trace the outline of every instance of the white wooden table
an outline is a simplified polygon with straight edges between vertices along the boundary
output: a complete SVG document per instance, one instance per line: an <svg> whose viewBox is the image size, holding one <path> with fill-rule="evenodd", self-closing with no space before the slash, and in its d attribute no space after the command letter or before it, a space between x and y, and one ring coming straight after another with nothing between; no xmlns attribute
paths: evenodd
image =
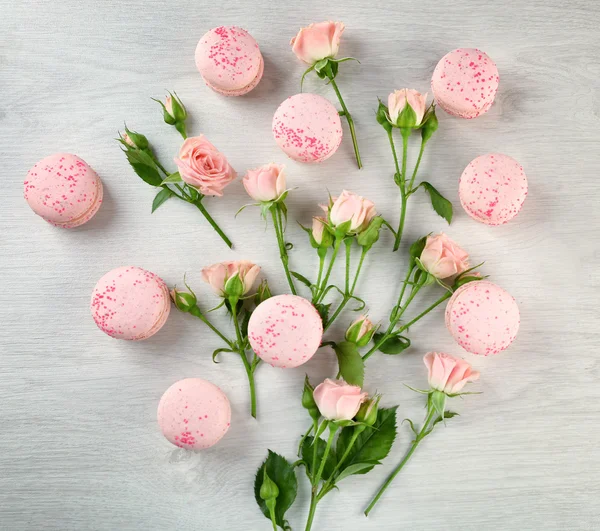
<svg viewBox="0 0 600 531"><path fill-rule="evenodd" d="M463 353L446 332L440 310L412 329L413 347L404 357L375 356L367 365L367 389L384 393L386 404L400 404L399 418L422 419L422 399L401 384L426 385L422 354L432 349L463 355L482 373L478 394L453 405L462 414L427 439L369 520L361 515L366 503L411 441L406 424L384 466L334 492L319 507L314 529L499 530L588 530L600 528L599 380L600 139L600 8L591 1L415 2L235 2L226 7L207 1L0 1L0 165L4 182L0 215L0 265L3 275L0 310L0 528L8 530L269 530L252 497L253 475L269 447L291 459L306 419L298 401L305 369L315 382L334 373L333 355L322 352L301 370L279 371L263 366L258 372L259 422L247 416L247 386L239 359L213 365L209 355L220 343L194 320L175 311L163 330L148 342L111 341L96 328L89 313L89 296L97 278L116 266L135 264L154 271L170 284L181 283L185 271L207 309L216 302L200 278L200 267L225 259L249 259L261 264L275 291L286 291L273 235L249 208L234 220L233 213L248 200L239 181L228 189L224 198L206 203L237 246L229 252L192 207L172 201L151 216L152 191L131 172L114 139L123 122L149 136L161 157L169 162L179 146L179 137L162 122L158 106L149 99L175 89L191 111L190 132L206 134L228 157L238 172L271 161L287 163L290 185L299 187L289 198L293 268L312 275L317 262L295 220L307 224L328 192L348 188L371 198L385 217L396 224L398 201L386 135L373 118L378 98L407 85L427 92L432 69L441 56L455 47L480 46L498 63L502 85L491 112L474 121L458 120L439 112L440 126L426 153L421 173L453 201L456 215L451 228L433 213L424 194L411 201L403 253L392 253L389 233L368 258L368 273L359 286L374 319L386 319L405 267L407 242L430 231L445 230L471 253L473 262L486 261L483 271L517 298L522 314L521 331L511 349L489 360ZM349 135L334 158L314 167L287 161L269 132L272 114L282 100L298 91L302 68L287 43L301 25L329 18L346 22L342 53L360 58L361 64L343 63L338 82L357 123L365 169L355 170ZM22 198L22 181L30 165L58 150L76 153L97 169L105 185L105 202L95 219L77 230L57 230L34 216ZM231 431L217 448L195 455L173 448L159 433L154 414L161 394L173 381L196 375L222 386L234 406ZM511 223L498 229L475 223L462 211L457 196L457 179L471 158L494 150L511 155L524 165L531 191L522 213ZM225 99L207 90L194 66L195 43L208 28L225 24L242 24L258 39L265 58L265 75L259 87L246 97ZM288 517L296 529L302 529L308 508L308 487L302 476L299 497ZM313 76L304 87L333 99L333 93ZM338 339L352 315L345 314L330 335ZM418 303L423 307L440 292L432 291Z"/></svg>

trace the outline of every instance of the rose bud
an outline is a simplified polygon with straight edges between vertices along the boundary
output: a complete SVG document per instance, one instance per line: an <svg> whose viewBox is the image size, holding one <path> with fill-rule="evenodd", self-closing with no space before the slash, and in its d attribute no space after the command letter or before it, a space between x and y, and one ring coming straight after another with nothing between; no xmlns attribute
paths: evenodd
<svg viewBox="0 0 600 531"><path fill-rule="evenodd" d="M322 416L326 419L332 421L348 421L352 420L367 397L368 393L362 392L361 387L350 385L341 380L335 380L327 379L316 387L313 394L316 404Z"/></svg>
<svg viewBox="0 0 600 531"><path fill-rule="evenodd" d="M380 216L375 216L371 221L367 228L358 234L357 239L357 243L367 251L378 241L381 228L385 220Z"/></svg>
<svg viewBox="0 0 600 531"><path fill-rule="evenodd" d="M323 59L336 57L339 49L340 40L345 27L342 22L333 22L330 21L312 24L307 27L300 29L297 35L292 39L290 43L294 52L298 58L308 64L313 65Z"/></svg>
<svg viewBox="0 0 600 531"><path fill-rule="evenodd" d="M420 256L420 262L425 271L440 280L446 279L462 273L469 269L469 256L463 249L444 233L433 235L427 237L425 246Z"/></svg>
<svg viewBox="0 0 600 531"><path fill-rule="evenodd" d="M223 297L236 296L232 291L239 292L238 297L246 294L250 291L260 272L260 267L249 261L231 261L219 263L213 265L202 269L202 276L204 281L208 283L217 295ZM228 293L227 286L231 293Z"/></svg>
<svg viewBox="0 0 600 531"><path fill-rule="evenodd" d="M376 113L376 119L379 124L389 133L392 129L392 125L390 121L388 109L380 99L378 109Z"/></svg>
<svg viewBox="0 0 600 531"><path fill-rule="evenodd" d="M313 217L313 221L311 233L311 243L313 247L318 248L329 248L333 243L333 235L328 231L326 226L327 222L325 218L321 217Z"/></svg>
<svg viewBox="0 0 600 531"><path fill-rule="evenodd" d="M180 149L178 158L175 159L181 178L189 185L199 190L203 195L222 196L224 188L236 178L236 172L229 164L225 156L212 145L204 136L190 137L186 139Z"/></svg>
<svg viewBox="0 0 600 531"><path fill-rule="evenodd" d="M314 398L314 389L310 383L308 376L305 376L305 380L303 392L302 397L302 406L308 410L309 414L314 420L318 420L321 416L318 408Z"/></svg>
<svg viewBox="0 0 600 531"><path fill-rule="evenodd" d="M187 118L187 112L184 105L176 94L174 96L171 94L165 99L165 109L168 114L177 122L184 122Z"/></svg>
<svg viewBox="0 0 600 531"><path fill-rule="evenodd" d="M428 370L428 381L431 389L442 392L449 396L454 396L460 393L460 392L468 382L472 382L478 380L480 373L472 369L469 363L464 360L445 353L428 352L424 357L424 362Z"/></svg>
<svg viewBox="0 0 600 531"><path fill-rule="evenodd" d="M364 402L361 406L355 418L356 421L370 427L374 425L377 419L378 413L378 405L381 399L381 395L376 395L376 396Z"/></svg>
<svg viewBox="0 0 600 531"><path fill-rule="evenodd" d="M427 142L438 128L439 124L435 111L435 106L432 106L430 110L425 117L425 121L422 127L421 132L422 140L424 143Z"/></svg>
<svg viewBox="0 0 600 531"><path fill-rule="evenodd" d="M143 150L148 148L149 144L147 138L143 134L132 131L125 127L125 133L121 133L120 135L123 143L130 147L134 149L138 149Z"/></svg>
<svg viewBox="0 0 600 531"><path fill-rule="evenodd" d="M402 128L415 128L421 125L426 109L426 102L427 94L423 95L414 89L403 89L395 91L388 96L388 107L390 120L393 125Z"/></svg>
<svg viewBox="0 0 600 531"><path fill-rule="evenodd" d="M364 347L370 342L376 330L376 328L367 316L361 316L353 322L346 331L345 338L348 341L354 343L359 347Z"/></svg>
<svg viewBox="0 0 600 531"><path fill-rule="evenodd" d="M196 307L197 303L197 299L195 295L191 292L180 291L174 288L170 293L172 299L175 305L180 311L185 312L189 312Z"/></svg>
<svg viewBox="0 0 600 531"><path fill-rule="evenodd" d="M242 182L249 196L256 201L261 202L274 202L280 200L284 195L286 191L286 179L283 165L279 165L272 163L248 171Z"/></svg>
<svg viewBox="0 0 600 531"><path fill-rule="evenodd" d="M368 226L377 213L373 202L350 191L343 190L340 196L336 198L331 198L328 210L328 217L331 224L336 230L336 237L342 238L347 235L359 233L368 227Z"/></svg>

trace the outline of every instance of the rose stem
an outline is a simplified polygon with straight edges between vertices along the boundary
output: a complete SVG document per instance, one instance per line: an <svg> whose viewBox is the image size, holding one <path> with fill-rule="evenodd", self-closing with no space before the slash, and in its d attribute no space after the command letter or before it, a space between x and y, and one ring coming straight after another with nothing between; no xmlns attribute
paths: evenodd
<svg viewBox="0 0 600 531"><path fill-rule="evenodd" d="M280 211L279 206L276 204L271 207L271 213L278 244L280 254L280 258L283 265L287 280L292 294L297 295L296 289L288 267L288 261L289 261L284 239L284 233L283 224Z"/></svg>
<svg viewBox="0 0 600 531"><path fill-rule="evenodd" d="M236 334L238 345L238 352L243 362L248 378L250 390L251 406L251 413L252 417L256 418L256 397L254 375L253 369L248 361L244 347L244 340L242 336L237 316L237 300L235 304L231 304L231 308Z"/></svg>
<svg viewBox="0 0 600 531"><path fill-rule="evenodd" d="M356 135L354 123L352 117L347 108L337 85L334 79L330 77L330 82L335 92L342 107L344 115L347 119L350 131L352 138L355 155L358 167L360 170L362 167L362 163L359 151Z"/></svg>
<svg viewBox="0 0 600 531"><path fill-rule="evenodd" d="M232 243L229 239L220 228L215 221L210 215L207 210L202 204L203 194L197 201L193 203L201 212L213 228L219 235L223 241L227 244L229 248L233 247Z"/></svg>
<svg viewBox="0 0 600 531"><path fill-rule="evenodd" d="M393 249L393 251L397 251L400 245L401 240L404 227L406 213L407 199L406 188L405 190L406 183L405 179L406 173L407 160L408 140L411 130L407 130L401 129L401 134L403 142L402 171L401 169L399 186L401 194L401 212L399 225ZM391 131L390 133L389 132L391 138ZM397 159L396 164L397 166Z"/></svg>

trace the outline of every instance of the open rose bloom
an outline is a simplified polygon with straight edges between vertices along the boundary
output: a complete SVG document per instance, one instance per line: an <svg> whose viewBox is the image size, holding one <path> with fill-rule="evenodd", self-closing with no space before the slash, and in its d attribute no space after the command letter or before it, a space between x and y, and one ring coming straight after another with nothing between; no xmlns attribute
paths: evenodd
<svg viewBox="0 0 600 531"><path fill-rule="evenodd" d="M260 272L260 267L246 260L240 261L230 261L218 263L202 269L202 276L204 281L208 283L216 294L222 297L226 297L225 290L225 285L230 278L237 274L243 283L243 295L249 292L254 284Z"/></svg>
<svg viewBox="0 0 600 531"><path fill-rule="evenodd" d="M472 370L471 365L462 359L443 353L430 352L424 356L424 362L428 370L428 379L431 389L443 392L448 395L458 394L468 382L476 381L480 376L479 372Z"/></svg>
<svg viewBox="0 0 600 531"><path fill-rule="evenodd" d="M390 94L388 98L388 109L391 122L396 125L400 114L408 103L416 114L416 119L415 126L420 126L426 111L426 106L427 92L424 96L419 92L413 89L406 89L397 90Z"/></svg>
<svg viewBox="0 0 600 531"><path fill-rule="evenodd" d="M339 50L340 40L345 27L342 22L328 22L315 23L301 29L296 36L292 39L290 43L294 52L298 58L308 64L312 65L322 59L336 56Z"/></svg>
<svg viewBox="0 0 600 531"><path fill-rule="evenodd" d="M181 178L189 185L199 190L200 194L214 196L222 196L224 188L236 178L236 172L230 165L225 156L212 145L204 136L204 134L196 137L190 137L186 139L180 149L179 156L175 159Z"/></svg>
<svg viewBox="0 0 600 531"><path fill-rule="evenodd" d="M286 180L284 166L271 163L252 170L248 171L242 182L249 196L256 201L261 202L277 201L286 191Z"/></svg>
<svg viewBox="0 0 600 531"><path fill-rule="evenodd" d="M366 400L368 393L362 392L361 387L350 385L341 380L335 380L327 379L317 386L314 391L313 396L317 406L322 416L328 420L335 421L352 420L359 410L361 405Z"/></svg>
<svg viewBox="0 0 600 531"><path fill-rule="evenodd" d="M334 228L346 222L351 221L349 232L357 234L366 229L372 220L377 214L374 203L373 202L350 191L344 190L339 197L332 198L328 207L324 208L328 211L329 220Z"/></svg>
<svg viewBox="0 0 600 531"><path fill-rule="evenodd" d="M469 269L469 256L463 249L444 233L434 235L427 236L426 244L419 259L428 273L441 280L449 278L460 274Z"/></svg>

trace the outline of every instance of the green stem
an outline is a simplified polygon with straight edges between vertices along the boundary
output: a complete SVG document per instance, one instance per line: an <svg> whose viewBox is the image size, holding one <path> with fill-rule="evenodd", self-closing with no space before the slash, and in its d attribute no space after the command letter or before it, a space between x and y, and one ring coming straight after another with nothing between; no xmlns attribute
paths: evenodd
<svg viewBox="0 0 600 531"><path fill-rule="evenodd" d="M362 163L359 151L358 144L356 136L355 128L353 119L347 108L337 85L334 79L330 77L330 82L335 92L342 107L344 115L347 119L353 143L354 150L357 163L359 169L363 168L362 167Z"/></svg>
<svg viewBox="0 0 600 531"><path fill-rule="evenodd" d="M305 529L305 531L310 531L312 527L313 522L318 501L316 494L312 493L314 494L311 494L311 499L309 513Z"/></svg>
<svg viewBox="0 0 600 531"><path fill-rule="evenodd" d="M334 423L329 423L329 435L323 455L321 459L321 462L313 483L315 489L318 488L319 482L321 479L322 474L325 467L326 461L329 453L336 433L339 427Z"/></svg>
<svg viewBox="0 0 600 531"><path fill-rule="evenodd" d="M358 437L363 430L356 429L360 426L355 426L354 432L345 451L341 458L336 465L333 470L331 476L324 485L319 493L317 497L319 501L332 488L335 474L340 468L347 458L350 453L355 442ZM361 426L363 428L365 426Z"/></svg>
<svg viewBox="0 0 600 531"><path fill-rule="evenodd" d="M275 505L273 504L268 504L269 511L270 517L273 527L273 531L277 531L278 529L276 520L275 509ZM270 501L274 501L276 500L272 500Z"/></svg>
<svg viewBox="0 0 600 531"><path fill-rule="evenodd" d="M213 228L219 235L223 241L227 244L229 248L233 247L232 243L210 215L202 203L203 195L194 204L201 212Z"/></svg>
<svg viewBox="0 0 600 531"><path fill-rule="evenodd" d="M317 280L316 284L317 288L317 295L320 288L323 271L324 263L326 255L326 249L323 253L321 248L318 249L319 263L319 268Z"/></svg>
<svg viewBox="0 0 600 531"><path fill-rule="evenodd" d="M193 307L189 313L197 317L225 342L229 346L233 349L233 343L215 326L205 317L198 306Z"/></svg>
<svg viewBox="0 0 600 531"><path fill-rule="evenodd" d="M415 438L409 450L397 467L392 471L367 508L364 513L367 517L387 488L402 469L414 452L421 441L426 435L425 433L435 414L435 408L431 407L428 413L424 423L419 433Z"/></svg>
<svg viewBox="0 0 600 531"><path fill-rule="evenodd" d="M257 365L251 366L246 354L244 347L244 341L239 324L237 316L237 300L231 301L230 299L232 316L234 323L238 346L238 350L246 371L249 383L251 404L251 414L255 419L257 415L256 410L256 395L254 375L254 369Z"/></svg>
<svg viewBox="0 0 600 531"><path fill-rule="evenodd" d="M443 302L451 297L451 294L447 291L441 298L426 309L409 322L404 325L400 328L399 328L398 332L401 332L407 329L427 314L438 306Z"/></svg>
<svg viewBox="0 0 600 531"><path fill-rule="evenodd" d="M419 168L424 151L427 142L422 139L419 153L417 161L407 190L408 194L414 193L413 192L412 188Z"/></svg>
<svg viewBox="0 0 600 531"><path fill-rule="evenodd" d="M401 194L401 209L399 225L396 235L393 251L397 251L400 245L405 222L407 202L407 197L405 185L406 184L405 179L406 174L408 142L410 131L407 133L401 130L403 143L402 167L399 181L399 186Z"/></svg>
<svg viewBox="0 0 600 531"><path fill-rule="evenodd" d="M291 292L295 295L297 294L293 280L288 267L288 261L289 261L284 239L284 232L280 209L278 204L274 204L270 209L278 243L280 257Z"/></svg>
<svg viewBox="0 0 600 531"><path fill-rule="evenodd" d="M345 293L348 294L350 289L350 272L351 254L351 250L353 239L348 237L345 241L346 248L345 261Z"/></svg>
<svg viewBox="0 0 600 531"><path fill-rule="evenodd" d="M396 308L400 308L401 306L402 300L411 275L414 270L415 266L416 265L412 265L408 270L400 292ZM396 315L394 315L391 320L393 320L395 316Z"/></svg>
<svg viewBox="0 0 600 531"><path fill-rule="evenodd" d="M299 443L297 456L298 454L299 458L301 456L303 443L313 430L317 431L318 425L318 420L314 420L313 423L301 438Z"/></svg>
<svg viewBox="0 0 600 531"><path fill-rule="evenodd" d="M324 278L319 288L318 294L314 303L320 303L326 292L327 283L331 274L333 266L341 245L342 240L338 238L335 242L334 247L333 253Z"/></svg>
<svg viewBox="0 0 600 531"><path fill-rule="evenodd" d="M173 125L176 129L181 135L184 140L187 139L187 132L185 122L177 122Z"/></svg>

